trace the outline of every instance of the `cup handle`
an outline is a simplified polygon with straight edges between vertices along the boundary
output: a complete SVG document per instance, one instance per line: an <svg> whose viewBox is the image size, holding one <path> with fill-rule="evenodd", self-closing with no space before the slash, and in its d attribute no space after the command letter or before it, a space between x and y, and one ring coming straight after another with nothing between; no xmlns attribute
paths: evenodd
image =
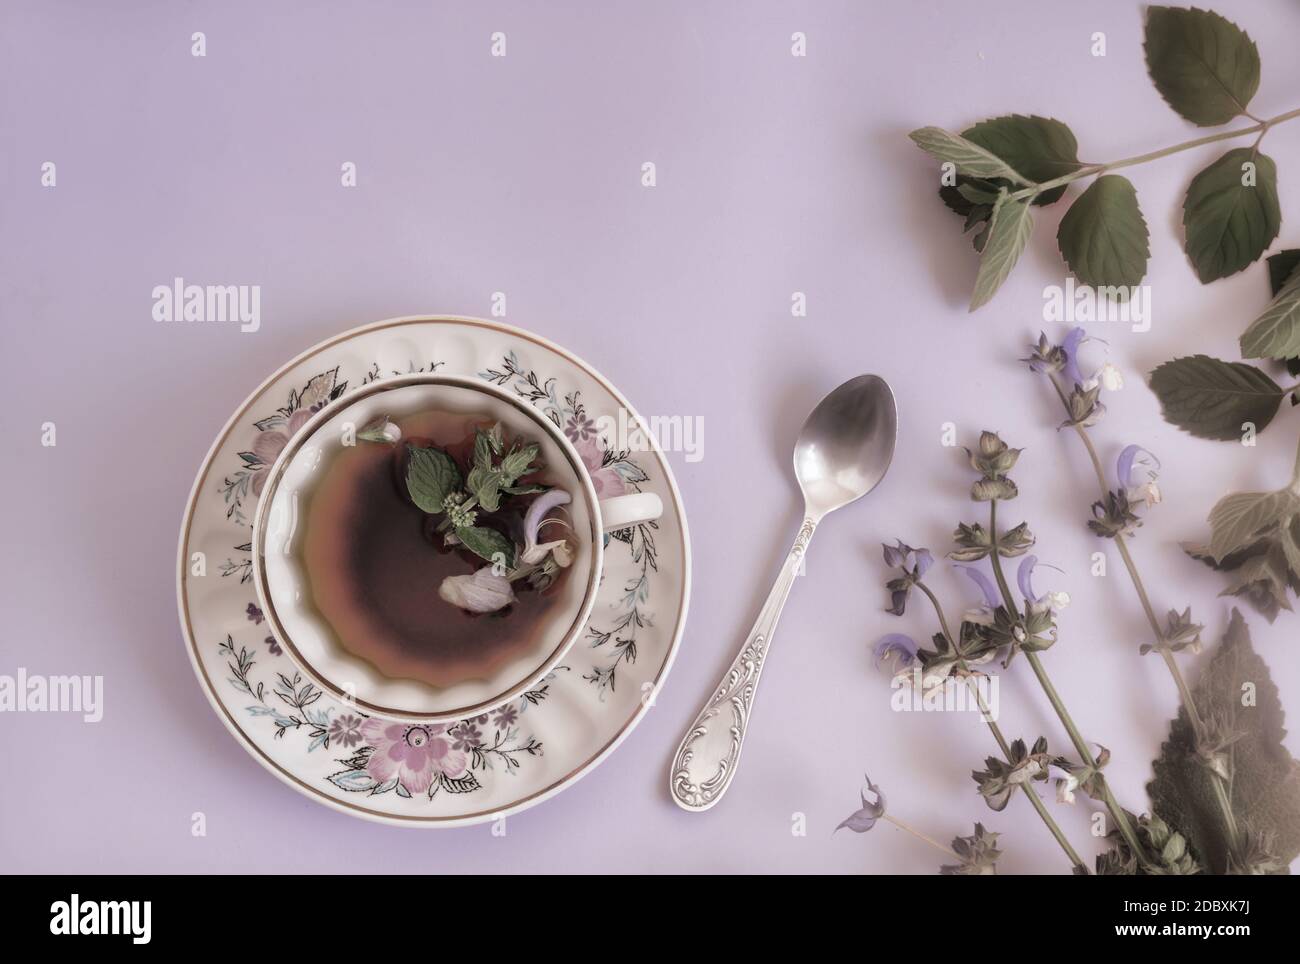
<svg viewBox="0 0 1300 964"><path fill-rule="evenodd" d="M633 493L604 499L599 501L603 531L610 532L630 527L637 524L652 521L662 515L663 507L659 496L653 493Z"/></svg>

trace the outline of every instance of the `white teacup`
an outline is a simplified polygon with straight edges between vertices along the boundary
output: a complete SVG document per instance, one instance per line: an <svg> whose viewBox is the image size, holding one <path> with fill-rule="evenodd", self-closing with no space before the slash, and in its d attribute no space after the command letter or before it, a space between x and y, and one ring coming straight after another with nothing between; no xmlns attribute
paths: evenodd
<svg viewBox="0 0 1300 964"><path fill-rule="evenodd" d="M581 634L593 607L603 565L604 534L657 518L662 512L661 500L653 493L634 493L598 500L590 473L571 441L547 418L522 401L481 380L434 374L414 374L374 382L347 394L318 412L286 445L271 468L259 502L253 528L253 573L258 599L272 632L300 670L320 688L367 713L408 721L449 722L480 714L527 692L558 664ZM391 678L341 645L331 627L314 608L302 555L305 505L329 460L359 429L386 416L393 418L426 411L441 411L501 423L508 435L537 442L549 475L573 495L567 509L575 543L572 562L553 594L535 642L524 652L483 676L439 688L420 680ZM431 600L439 587L429 586Z"/></svg>

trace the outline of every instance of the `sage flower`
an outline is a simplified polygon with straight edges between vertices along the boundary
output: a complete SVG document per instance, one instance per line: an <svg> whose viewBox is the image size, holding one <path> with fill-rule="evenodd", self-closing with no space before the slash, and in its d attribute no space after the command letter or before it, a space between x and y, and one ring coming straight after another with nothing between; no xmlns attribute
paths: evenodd
<svg viewBox="0 0 1300 964"><path fill-rule="evenodd" d="M1040 737L1029 751L1023 740L1017 739L1011 744L1009 758L987 757L985 771L972 771L972 776L990 808L996 811L1003 811L1016 789L1024 787L1028 793L1028 784L1032 781L1044 781L1048 779L1049 762L1046 738Z"/></svg>
<svg viewBox="0 0 1300 964"><path fill-rule="evenodd" d="M889 660L891 670L895 675L913 666L917 659L918 646L912 638L905 635L896 633L884 636L876 644L873 651L877 668Z"/></svg>
<svg viewBox="0 0 1300 964"><path fill-rule="evenodd" d="M972 566L956 566L955 568L965 574L980 589L983 599L983 604L969 608L962 614L963 621L982 626L992 626L994 622L994 614L1001 604L1000 595L990 580L984 573Z"/></svg>
<svg viewBox="0 0 1300 964"><path fill-rule="evenodd" d="M567 491L557 488L552 488L536 498L530 505L524 519L524 532L525 542L523 551L520 556L520 561L531 566L542 562L549 553L562 569L572 563L572 554L566 540L561 539L539 544L538 538L541 527L548 521L544 518L553 509L571 502L571 498Z"/></svg>
<svg viewBox="0 0 1300 964"><path fill-rule="evenodd" d="M1088 521L1088 526L1095 534L1105 538L1113 538L1117 535L1130 535L1142 524L1141 519L1132 510L1127 492L1123 490L1108 492L1105 498L1092 504L1093 519Z"/></svg>
<svg viewBox="0 0 1300 964"><path fill-rule="evenodd" d="M1062 347L1052 344L1045 334L1041 332L1038 342L1030 347L1030 357L1021 360L1027 363L1034 372L1041 374L1051 374L1062 371L1065 367L1067 360L1066 354Z"/></svg>
<svg viewBox="0 0 1300 964"><path fill-rule="evenodd" d="M1017 582L1022 596L1029 610L1045 610L1053 614L1057 613L1069 605L1070 597L1068 593L1062 591L1050 592L1040 596L1034 593L1032 582L1032 575L1038 563L1037 557L1029 554L1021 563L1018 569Z"/></svg>
<svg viewBox="0 0 1300 964"><path fill-rule="evenodd" d="M899 616L903 615L911 588L920 582L933 563L933 556L927 548L915 549L898 539L895 546L882 544L884 561L889 567L901 570L901 575L887 582L885 587L891 594L891 605L886 611Z"/></svg>
<svg viewBox="0 0 1300 964"><path fill-rule="evenodd" d="M1130 444L1122 450L1117 460L1117 479L1119 487L1124 490L1130 503L1144 502L1148 507L1161 503L1161 494L1157 481L1160 462L1151 452L1135 444Z"/></svg>
<svg viewBox="0 0 1300 964"><path fill-rule="evenodd" d="M515 597L509 579L497 573L494 566L488 564L471 574L459 575L446 577L439 587L438 593L443 600L458 608L475 613L488 613L497 611L515 602Z"/></svg>
<svg viewBox="0 0 1300 964"><path fill-rule="evenodd" d="M885 796L878 786L873 783L865 773L866 789L860 792L861 807L838 825L835 830L847 828L856 833L864 833L872 829L878 820L885 816L887 803ZM875 795L875 800L870 802L867 798L868 793Z"/></svg>

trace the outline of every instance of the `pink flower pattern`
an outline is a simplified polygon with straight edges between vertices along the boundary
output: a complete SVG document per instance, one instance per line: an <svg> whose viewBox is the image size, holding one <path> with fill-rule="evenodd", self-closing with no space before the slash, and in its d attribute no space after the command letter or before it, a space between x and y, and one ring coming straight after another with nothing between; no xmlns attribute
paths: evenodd
<svg viewBox="0 0 1300 964"><path fill-rule="evenodd" d="M368 772L380 785L396 779L399 785L413 795L427 792L435 779L443 775L456 779L466 773L468 758L464 752L453 749L452 743L444 735L448 727L440 725L412 725L371 718L361 726L361 736L373 749L365 766Z"/></svg>

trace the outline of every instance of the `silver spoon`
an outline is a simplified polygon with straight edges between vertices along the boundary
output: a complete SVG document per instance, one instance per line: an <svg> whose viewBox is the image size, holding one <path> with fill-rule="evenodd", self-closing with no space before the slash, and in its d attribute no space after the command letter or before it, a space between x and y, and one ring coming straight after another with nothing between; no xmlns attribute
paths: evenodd
<svg viewBox="0 0 1300 964"><path fill-rule="evenodd" d="M703 811L717 803L735 775L756 690L774 630L815 529L825 515L864 496L878 485L892 461L897 433L896 401L886 380L867 373L842 384L823 399L809 415L800 432L794 449L794 469L805 501L804 520L764 606L724 678L683 737L670 769L670 793L684 810Z"/></svg>

